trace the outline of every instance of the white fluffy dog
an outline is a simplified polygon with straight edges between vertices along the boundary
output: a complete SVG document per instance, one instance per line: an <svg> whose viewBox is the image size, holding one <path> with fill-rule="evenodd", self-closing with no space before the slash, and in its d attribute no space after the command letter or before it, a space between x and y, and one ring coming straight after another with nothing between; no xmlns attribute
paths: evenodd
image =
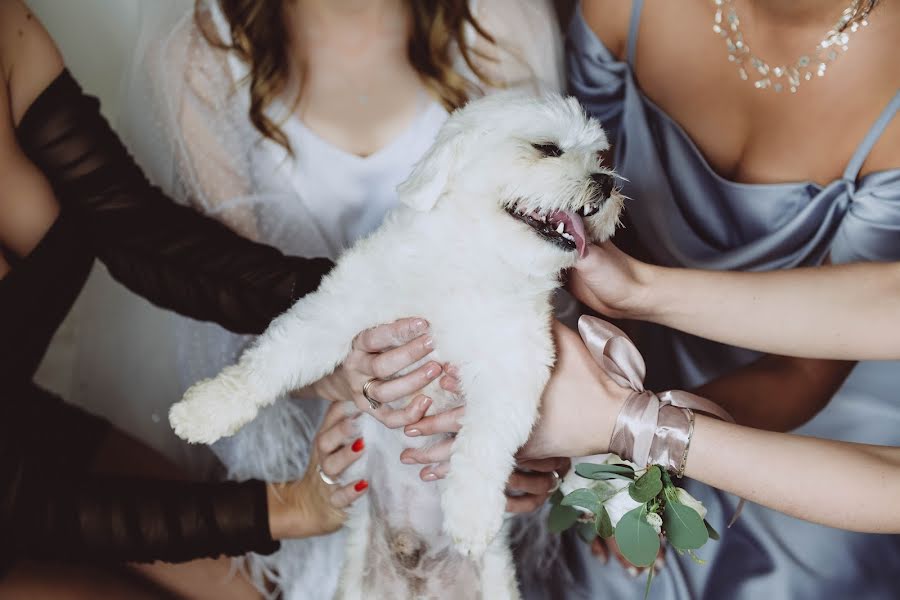
<svg viewBox="0 0 900 600"><path fill-rule="evenodd" d="M189 389L169 415L176 433L187 441L209 443L233 433L256 416L258 409L292 389L301 388L330 373L349 353L354 336L361 330L406 316L421 316L429 321L436 351L426 359L456 364L467 405L463 425L454 443L448 478L436 485L419 482L417 467L400 465L398 457L404 447L434 443L435 439L409 438L368 418L362 425L368 450L347 478L366 477L371 483L370 493L355 504L350 517L351 541L338 595L343 598L519 598L515 574L504 532L505 484L514 467L514 454L529 436L555 356L550 330L552 292L559 286L560 271L571 266L591 241L605 240L614 233L622 204L611 171L600 165L600 153L609 147L600 123L586 117L577 101L553 95L541 98L502 94L475 101L450 116L433 146L398 190L401 204L374 233L346 252L320 287L278 318L235 365ZM423 392L433 398L432 413L460 404L458 400L433 383Z"/></svg>

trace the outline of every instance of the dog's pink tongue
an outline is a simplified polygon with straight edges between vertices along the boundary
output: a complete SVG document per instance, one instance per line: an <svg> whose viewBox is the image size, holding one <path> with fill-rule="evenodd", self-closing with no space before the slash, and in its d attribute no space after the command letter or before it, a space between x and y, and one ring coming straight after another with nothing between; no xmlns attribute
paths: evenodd
<svg viewBox="0 0 900 600"><path fill-rule="evenodd" d="M587 246L585 238L585 231L583 222L581 216L574 212L568 211L555 211L549 215L548 220L554 223L563 222L566 232L573 236L578 254L580 258L585 258L587 251Z"/></svg>

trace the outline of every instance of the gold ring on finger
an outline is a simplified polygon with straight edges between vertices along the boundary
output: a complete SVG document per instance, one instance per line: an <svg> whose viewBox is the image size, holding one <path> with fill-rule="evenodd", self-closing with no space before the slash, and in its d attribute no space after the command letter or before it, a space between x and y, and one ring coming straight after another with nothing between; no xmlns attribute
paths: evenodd
<svg viewBox="0 0 900 600"><path fill-rule="evenodd" d="M362 393L365 398L368 402L372 410L377 410L384 404L372 397L370 389L373 384L379 381L377 378L370 378L364 385L362 389Z"/></svg>

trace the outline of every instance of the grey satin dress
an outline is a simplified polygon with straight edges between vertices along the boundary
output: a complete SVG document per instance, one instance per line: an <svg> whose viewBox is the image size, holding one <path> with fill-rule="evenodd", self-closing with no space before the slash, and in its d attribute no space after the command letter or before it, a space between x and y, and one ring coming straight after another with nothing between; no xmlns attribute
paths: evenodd
<svg viewBox="0 0 900 600"><path fill-rule="evenodd" d="M712 170L684 130L640 91L632 71L642 1L635 0L626 62L618 61L587 26L578 8L569 29L568 52L570 90L608 130L615 150L615 167L626 179L627 211L633 232L652 260L662 265L708 269L762 271L820 264L826 257L835 262L900 260L900 168L857 176L865 158L900 107L900 89L860 144L842 177L824 186L813 183L744 184L726 180ZM726 528L738 499L691 481L687 487L710 508L710 521L722 534L721 541L711 543L698 553L709 562L701 566L670 550L665 568L654 581L650 598L673 600L819 600L900 598L900 536L857 534L806 523L749 503L735 526ZM861 363L828 406L798 432L821 437L900 446L900 363ZM753 361L760 355L643 323L634 337L647 361L649 389L688 389ZM567 582L561 576L547 583L524 574L526 594L528 598L643 598L644 578L632 579L618 564L602 565L579 540L567 539L566 560L576 580ZM825 465L809 465L834 478L834 493L853 483L853 473L829 473ZM899 500L884 511L898 511ZM797 151L804 151L803 140L797 140Z"/></svg>

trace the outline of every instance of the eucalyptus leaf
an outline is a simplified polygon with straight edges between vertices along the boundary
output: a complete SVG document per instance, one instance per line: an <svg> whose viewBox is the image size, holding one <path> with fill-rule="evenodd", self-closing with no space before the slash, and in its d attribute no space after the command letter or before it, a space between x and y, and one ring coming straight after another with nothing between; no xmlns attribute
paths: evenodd
<svg viewBox="0 0 900 600"><path fill-rule="evenodd" d="M719 534L708 521L704 520L705 525L710 539L717 541L721 538Z"/></svg>
<svg viewBox="0 0 900 600"><path fill-rule="evenodd" d="M615 476L622 476L627 479L633 480L635 474L633 468L626 465L580 463L575 468L575 472L580 476L589 479L609 479Z"/></svg>
<svg viewBox="0 0 900 600"><path fill-rule="evenodd" d="M615 539L621 552L628 561L637 567L644 567L652 565L656 558L660 548L660 538L652 526L645 520L646 510L645 506L639 506L622 516L615 528Z"/></svg>
<svg viewBox="0 0 900 600"><path fill-rule="evenodd" d="M558 489L549 497L549 502L554 505L558 505L561 501L564 495L560 489Z"/></svg>
<svg viewBox="0 0 900 600"><path fill-rule="evenodd" d="M616 473L598 473L590 479L601 481L606 481L616 479L618 479L630 482L634 481L634 475L628 475Z"/></svg>
<svg viewBox="0 0 900 600"><path fill-rule="evenodd" d="M579 511L568 506L554 505L549 512L548 521L548 526L551 532L559 533L568 529L577 522L579 515Z"/></svg>
<svg viewBox="0 0 900 600"><path fill-rule="evenodd" d="M665 469L661 469L661 474L664 487L668 493L676 488L669 473Z"/></svg>
<svg viewBox="0 0 900 600"><path fill-rule="evenodd" d="M640 477L629 486L629 493L636 502L644 503L648 502L654 498L662 491L663 487L661 476L661 471L658 466L653 465Z"/></svg>
<svg viewBox="0 0 900 600"><path fill-rule="evenodd" d="M560 505L568 507L577 506L585 509L595 514L597 514L602 506L602 501L596 492L591 489L584 488L574 490L563 498Z"/></svg>
<svg viewBox="0 0 900 600"><path fill-rule="evenodd" d="M595 515L594 525L596 529L596 533L603 538L610 538L614 533L614 529L612 525L610 517L605 507L601 506L600 512Z"/></svg>
<svg viewBox="0 0 900 600"><path fill-rule="evenodd" d="M666 503L663 516L666 537L673 547L684 550L692 550L702 547L708 540L710 536L704 521L695 510L676 501L671 500Z"/></svg>
<svg viewBox="0 0 900 600"><path fill-rule="evenodd" d="M585 542L589 544L593 542L596 538L598 534L593 524L591 523L582 523L578 525L577 531L580 538Z"/></svg>

